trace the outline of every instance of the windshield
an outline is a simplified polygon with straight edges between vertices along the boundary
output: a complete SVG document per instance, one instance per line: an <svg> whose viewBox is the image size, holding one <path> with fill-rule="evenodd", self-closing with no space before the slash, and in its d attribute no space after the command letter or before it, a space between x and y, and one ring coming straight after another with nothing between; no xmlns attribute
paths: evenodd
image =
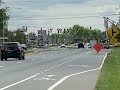
<svg viewBox="0 0 120 90"><path fill-rule="evenodd" d="M4 43L2 47L5 48L14 47L12 48L17 48L19 46L15 43L6 43L5 45Z"/></svg>

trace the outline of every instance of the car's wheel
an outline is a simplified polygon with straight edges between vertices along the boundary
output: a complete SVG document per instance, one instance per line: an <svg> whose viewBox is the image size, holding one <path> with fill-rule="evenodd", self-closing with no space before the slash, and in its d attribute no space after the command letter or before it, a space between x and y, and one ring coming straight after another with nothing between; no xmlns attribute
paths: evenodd
<svg viewBox="0 0 120 90"><path fill-rule="evenodd" d="M7 58L4 59L7 60Z"/></svg>
<svg viewBox="0 0 120 90"><path fill-rule="evenodd" d="M23 56L22 58L24 61L25 57L25 56Z"/></svg>
<svg viewBox="0 0 120 90"><path fill-rule="evenodd" d="M19 57L19 60L21 60L21 57Z"/></svg>

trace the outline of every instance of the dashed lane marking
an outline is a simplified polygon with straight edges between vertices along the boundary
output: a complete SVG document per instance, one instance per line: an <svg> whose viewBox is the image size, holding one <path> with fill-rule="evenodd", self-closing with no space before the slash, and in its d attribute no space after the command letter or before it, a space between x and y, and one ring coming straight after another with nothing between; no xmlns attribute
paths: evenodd
<svg viewBox="0 0 120 90"><path fill-rule="evenodd" d="M21 64L23 62L17 62L17 64Z"/></svg>
<svg viewBox="0 0 120 90"><path fill-rule="evenodd" d="M41 72L31 76L22 80L15 83L9 85L2 88L0 88L0 90L4 90L19 84L31 79L42 73L45 73L43 72L48 71L60 66L64 65L65 64L73 61L80 57L88 54L92 52L91 51L89 52L88 52L75 58L71 60L69 60L60 64L53 66L43 71L41 71ZM51 88L53 87L54 89L53 85L50 89L47 90L53 90ZM62 83L64 81L63 79ZM57 85L58 85L58 84L57 83ZM56 85L55 86L56 88Z"/></svg>
<svg viewBox="0 0 120 90"><path fill-rule="evenodd" d="M37 59L33 59L30 61L35 61Z"/></svg>
<svg viewBox="0 0 120 90"><path fill-rule="evenodd" d="M41 58L45 58L47 57L43 57Z"/></svg>
<svg viewBox="0 0 120 90"><path fill-rule="evenodd" d="M0 66L0 68L1 68L5 66Z"/></svg>
<svg viewBox="0 0 120 90"><path fill-rule="evenodd" d="M69 65L67 66L74 67L91 67L93 66L85 65Z"/></svg>

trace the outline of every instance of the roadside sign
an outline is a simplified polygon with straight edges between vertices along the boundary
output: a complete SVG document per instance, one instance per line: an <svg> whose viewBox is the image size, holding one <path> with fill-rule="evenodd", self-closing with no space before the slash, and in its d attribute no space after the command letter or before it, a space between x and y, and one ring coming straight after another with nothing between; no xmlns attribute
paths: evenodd
<svg viewBox="0 0 120 90"><path fill-rule="evenodd" d="M112 38L114 38L119 34L119 30L114 26L113 25L109 28L108 33Z"/></svg>
<svg viewBox="0 0 120 90"><path fill-rule="evenodd" d="M111 38L110 40L109 38L109 43L112 44L117 43L118 42L116 38Z"/></svg>
<svg viewBox="0 0 120 90"><path fill-rule="evenodd" d="M103 47L103 46L100 42L96 42L96 44L92 47L96 50L97 54Z"/></svg>

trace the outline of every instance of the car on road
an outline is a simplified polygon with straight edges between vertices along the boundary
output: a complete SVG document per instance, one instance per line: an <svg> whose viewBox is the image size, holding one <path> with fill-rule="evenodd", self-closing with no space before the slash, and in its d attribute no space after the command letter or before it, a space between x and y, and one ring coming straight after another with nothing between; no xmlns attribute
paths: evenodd
<svg viewBox="0 0 120 90"><path fill-rule="evenodd" d="M106 49L109 49L110 47L109 43L103 43L103 47Z"/></svg>
<svg viewBox="0 0 120 90"><path fill-rule="evenodd" d="M41 44L35 47L39 48L46 48L47 46L43 44Z"/></svg>
<svg viewBox="0 0 120 90"><path fill-rule="evenodd" d="M21 44L22 48L25 50L27 50L27 45L25 44Z"/></svg>
<svg viewBox="0 0 120 90"><path fill-rule="evenodd" d="M25 54L24 50L19 42L7 42L3 43L3 44L1 48L1 61L3 61L3 59L7 60L7 58L18 58L19 60L24 59L25 59Z"/></svg>
<svg viewBox="0 0 120 90"><path fill-rule="evenodd" d="M79 43L78 44L78 50L80 48L84 48L84 44L85 43L81 42Z"/></svg>
<svg viewBox="0 0 120 90"><path fill-rule="evenodd" d="M64 48L67 46L65 44L60 44L62 45L59 47Z"/></svg>

